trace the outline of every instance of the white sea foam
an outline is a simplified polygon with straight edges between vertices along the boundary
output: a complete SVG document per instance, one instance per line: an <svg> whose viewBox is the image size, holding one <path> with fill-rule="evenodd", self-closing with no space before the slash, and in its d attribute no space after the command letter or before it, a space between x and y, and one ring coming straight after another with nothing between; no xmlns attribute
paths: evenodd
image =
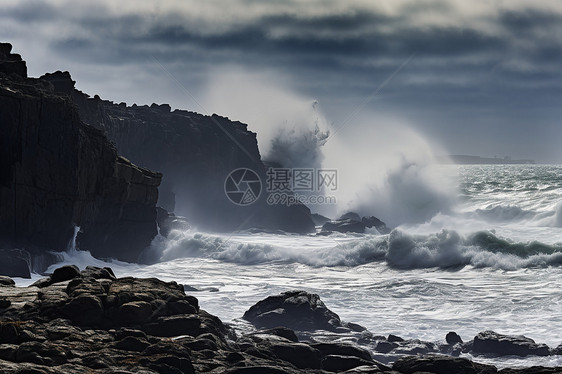
<svg viewBox="0 0 562 374"><path fill-rule="evenodd" d="M562 181L558 180L562 167L548 166L500 166L456 167L444 167L446 175L456 177L460 186L457 202L424 220L401 225L389 234L336 234L331 236L236 233L225 235L175 230L168 239L159 237L154 241L152 250L162 261L149 266L95 260L86 252L72 251L65 254L64 264L111 266L118 276L157 277L190 285L205 291L195 293L202 307L226 321L240 318L251 305L267 296L291 289L305 289L319 294L328 307L338 313L343 320L362 324L375 334L395 334L408 338L442 341L447 331L456 331L467 341L480 331L491 329L503 334L523 334L554 348L562 342L560 331L551 327L562 324L560 290L562 286ZM534 357L521 360L510 358L487 358L483 360L498 366L562 365L557 357ZM416 189L416 183L408 182L414 187L401 191L407 194ZM426 195L423 191L418 196L422 202ZM17 280L20 285L30 281ZM367 214L379 215L376 210Z"/></svg>

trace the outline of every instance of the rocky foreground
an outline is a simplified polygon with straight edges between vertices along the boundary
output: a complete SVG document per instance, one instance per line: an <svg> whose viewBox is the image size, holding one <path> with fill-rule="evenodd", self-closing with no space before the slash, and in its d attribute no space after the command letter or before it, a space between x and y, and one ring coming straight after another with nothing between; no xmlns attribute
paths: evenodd
<svg viewBox="0 0 562 374"><path fill-rule="evenodd" d="M453 356L465 350L476 354L545 355L562 353L561 347L552 350L527 338L503 336L490 331L481 333L471 342L465 343L454 333L447 334L447 344L442 346L415 340L406 341L396 336L376 337L359 325L344 322L324 305L318 296L301 291L288 292L262 300L247 311L244 318L255 326L256 330L239 336L218 318L200 309L196 298L185 294L184 287L174 282L168 283L156 279L116 278L110 268L89 267L81 272L75 267L67 266L57 269L51 276L25 288L17 288L9 277L0 277L0 373L264 373L421 373L562 373L562 368L497 369L492 366L475 363L466 359ZM299 341L309 331L319 329L331 334L353 332L369 343L370 351L345 343L321 342L310 339ZM385 365L373 359L373 354L395 354L392 366Z"/></svg>

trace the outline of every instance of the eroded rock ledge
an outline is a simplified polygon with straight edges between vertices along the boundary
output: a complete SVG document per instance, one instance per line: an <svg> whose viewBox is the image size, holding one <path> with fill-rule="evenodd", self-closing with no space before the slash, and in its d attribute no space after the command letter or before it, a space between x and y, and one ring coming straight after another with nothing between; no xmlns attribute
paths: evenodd
<svg viewBox="0 0 562 374"><path fill-rule="evenodd" d="M36 255L50 251L65 251L78 225L81 229L77 239L81 249L88 250L96 257L111 257L133 262L157 233L155 205L158 199L158 187L163 175L136 166L124 158L119 157L115 148L101 131L82 122L76 109L67 96L55 93L53 85L45 80L28 78L21 57L10 53L11 45L0 43L0 248L16 248L25 249Z"/></svg>
<svg viewBox="0 0 562 374"><path fill-rule="evenodd" d="M242 373L278 374L309 373L389 373L400 374L425 373L443 374L456 373L476 374L509 373L560 373L561 368L497 369L493 366L475 363L466 359L442 354L402 354L390 368L372 358L374 353L351 344L313 341L299 341L299 333L283 326L244 333L239 336L219 319L200 309L196 298L185 294L185 287L173 282L164 282L157 279L116 278L110 268L87 267L82 273L74 265L57 269L49 278L43 279L26 288L17 288L9 278L0 277L0 373L28 372L33 373ZM299 291L285 293L258 304L248 316L266 313L269 307L276 307L277 323L281 325L298 315L316 321L300 326L307 329L329 320L330 331L335 334L350 330L350 326L345 324L319 300L318 296ZM404 348L409 343L393 335L384 340ZM462 343L450 336L450 344ZM485 333L487 339L495 338L489 333Z"/></svg>

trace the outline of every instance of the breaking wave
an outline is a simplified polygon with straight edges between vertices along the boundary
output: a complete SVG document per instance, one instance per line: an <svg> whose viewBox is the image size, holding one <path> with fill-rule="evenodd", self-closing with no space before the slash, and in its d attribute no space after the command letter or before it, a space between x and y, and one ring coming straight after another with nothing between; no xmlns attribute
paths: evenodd
<svg viewBox="0 0 562 374"><path fill-rule="evenodd" d="M562 265L562 244L549 245L536 241L526 243L510 241L487 231L480 231L464 236L453 230L444 230L430 235L412 235L397 229L386 235L368 235L352 237L343 235L332 239L314 237L314 236L300 238L309 245L299 246L291 245L289 240L279 237L277 242L284 245L274 244L275 238L271 237L263 242L243 240L249 237L231 239L225 237L197 232L174 232L170 239L162 240L157 245L161 252L161 261L170 261L178 258L193 257L204 258L244 265L250 265L280 262L285 263L298 263L318 267L346 266L351 267L376 262L385 262L390 268L405 269L414 269L435 268L456 270L466 266L477 268L491 268L503 270L514 270L524 268L540 268Z"/></svg>

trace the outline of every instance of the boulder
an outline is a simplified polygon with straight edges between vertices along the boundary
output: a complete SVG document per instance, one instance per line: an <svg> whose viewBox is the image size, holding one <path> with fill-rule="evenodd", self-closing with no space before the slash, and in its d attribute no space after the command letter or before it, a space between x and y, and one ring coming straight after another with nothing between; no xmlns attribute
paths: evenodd
<svg viewBox="0 0 562 374"><path fill-rule="evenodd" d="M93 326L97 325L102 321L104 312L102 302L97 296L84 294L72 299L66 304L64 306L62 311L64 316L80 326Z"/></svg>
<svg viewBox="0 0 562 374"><path fill-rule="evenodd" d="M461 337L455 332L448 332L445 338L447 344L452 345L459 344L463 344L463 341Z"/></svg>
<svg viewBox="0 0 562 374"><path fill-rule="evenodd" d="M19 249L0 249L0 275L10 277L31 278L30 265L31 260L30 255L27 251Z"/></svg>
<svg viewBox="0 0 562 374"><path fill-rule="evenodd" d="M530 355L545 356L550 355L550 350L548 346L544 344L538 344L533 340L524 336L512 336L499 334L493 331L485 331L479 333L474 339L472 350L474 353L487 354L502 356L509 355L526 356Z"/></svg>
<svg viewBox="0 0 562 374"><path fill-rule="evenodd" d="M0 276L0 286L15 286L15 281L9 277L7 276Z"/></svg>
<svg viewBox="0 0 562 374"><path fill-rule="evenodd" d="M150 303L143 301L135 301L126 303L120 306L118 315L121 322L124 326L144 324L146 322L151 318L152 314L152 308Z"/></svg>
<svg viewBox="0 0 562 374"><path fill-rule="evenodd" d="M81 276L84 277L88 277L96 279L116 280L115 274L113 272L111 268L107 267L102 268L98 267L91 266L87 266L86 269L81 272Z"/></svg>
<svg viewBox="0 0 562 374"><path fill-rule="evenodd" d="M259 328L263 328L286 327L294 330L309 331L321 330L336 331L339 329L344 328L338 315L327 308L317 294L311 294L304 291L289 291L275 296L271 296L259 302L246 311L243 318Z"/></svg>
<svg viewBox="0 0 562 374"><path fill-rule="evenodd" d="M69 266L64 266L56 269L53 273L50 278L52 283L57 283L67 281L81 276L80 270L77 266L73 265L67 265Z"/></svg>

